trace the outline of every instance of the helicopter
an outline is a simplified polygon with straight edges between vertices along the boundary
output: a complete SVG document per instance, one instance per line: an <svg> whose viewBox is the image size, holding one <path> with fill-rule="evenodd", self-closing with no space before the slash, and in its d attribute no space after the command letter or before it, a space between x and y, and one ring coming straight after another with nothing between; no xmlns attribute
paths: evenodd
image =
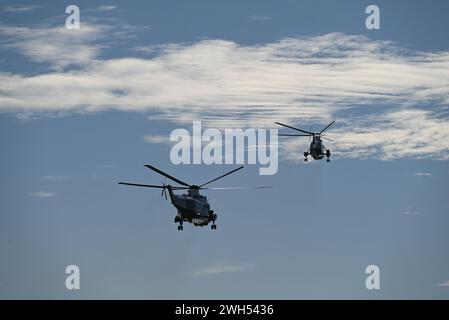
<svg viewBox="0 0 449 320"><path fill-rule="evenodd" d="M272 188L270 187L220 187L216 188L204 187L207 185L237 171L242 169L243 166L237 168L209 181L200 185L189 184L160 170L153 166L149 165L145 165L145 166L182 186L172 186L164 181L162 185L155 185L139 184L123 182L119 182L119 184L124 185L152 188L157 188L162 189L161 196L165 195L167 201L167 189L172 205L176 208L178 213L174 219L174 223L179 223L178 227L178 231L183 231L183 222L191 223L195 226L206 226L211 223L211 229L216 230L218 226L214 223L217 219L217 214L212 210L206 197L200 194L200 190L238 190L251 189ZM178 195L173 192L179 190L187 190L187 194Z"/></svg>
<svg viewBox="0 0 449 320"><path fill-rule="evenodd" d="M319 160L323 159L326 155L326 161L330 163L330 156L331 154L330 149L325 148L324 143L323 145L322 138L330 141L334 141L334 140L327 138L322 135L325 130L326 130L336 122L332 120L332 122L319 132L314 132L308 131L290 126L279 122L274 123L300 132L304 134L279 134L279 136L312 137L312 141L310 143L309 149L304 152L305 162L309 161L308 160L308 154L314 159Z"/></svg>

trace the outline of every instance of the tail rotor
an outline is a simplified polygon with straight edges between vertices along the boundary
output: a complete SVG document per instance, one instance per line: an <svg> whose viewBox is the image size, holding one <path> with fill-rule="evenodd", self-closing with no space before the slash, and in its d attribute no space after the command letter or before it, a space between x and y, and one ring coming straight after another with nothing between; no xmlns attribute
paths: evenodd
<svg viewBox="0 0 449 320"><path fill-rule="evenodd" d="M165 196L166 201L167 199L167 191L166 178L164 178L164 181L162 183L162 187L161 196Z"/></svg>

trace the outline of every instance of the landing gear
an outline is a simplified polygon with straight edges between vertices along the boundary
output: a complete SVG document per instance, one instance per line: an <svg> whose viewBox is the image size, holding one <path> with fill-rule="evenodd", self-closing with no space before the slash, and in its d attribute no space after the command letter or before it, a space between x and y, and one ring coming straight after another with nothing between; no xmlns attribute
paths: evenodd
<svg viewBox="0 0 449 320"><path fill-rule="evenodd" d="M178 231L182 231L183 229L182 221L181 221L179 226L178 227Z"/></svg>
<svg viewBox="0 0 449 320"><path fill-rule="evenodd" d="M217 224L216 226L215 222L217 218L217 214L214 213L212 209L210 212L211 212L211 217L210 221L212 221L211 230L216 230L217 228Z"/></svg>
<svg viewBox="0 0 449 320"><path fill-rule="evenodd" d="M327 158L326 160L329 164L330 160L330 156L331 154L329 149L327 149L326 152L326 156Z"/></svg>
<svg viewBox="0 0 449 320"><path fill-rule="evenodd" d="M307 151L305 152L304 153L304 158L305 156L304 161L304 162L308 162L308 157L309 153Z"/></svg>

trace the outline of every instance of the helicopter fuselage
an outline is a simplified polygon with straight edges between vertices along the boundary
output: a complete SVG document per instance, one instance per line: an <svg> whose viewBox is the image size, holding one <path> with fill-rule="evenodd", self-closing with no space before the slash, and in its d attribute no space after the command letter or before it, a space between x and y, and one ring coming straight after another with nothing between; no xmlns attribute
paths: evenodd
<svg viewBox="0 0 449 320"><path fill-rule="evenodd" d="M321 138L317 136L316 135L310 144L309 152L313 159L318 160L323 158L325 154L325 153Z"/></svg>
<svg viewBox="0 0 449 320"><path fill-rule="evenodd" d="M326 161L329 161L330 154L330 150L325 148L322 141L321 137L318 135L314 135L312 140L308 151L304 152L305 160L307 160L307 156L310 155L313 159L318 160L320 160L323 159L325 155L329 159Z"/></svg>
<svg viewBox="0 0 449 320"><path fill-rule="evenodd" d="M174 205L178 212L177 216L175 218L175 223L180 223L182 226L182 222L187 222L192 223L196 226L206 226L211 222L215 222L217 216L211 209L209 204L207 198L199 193L199 190L191 189L187 190L187 194L178 195L174 193L170 186L168 187L171 203Z"/></svg>

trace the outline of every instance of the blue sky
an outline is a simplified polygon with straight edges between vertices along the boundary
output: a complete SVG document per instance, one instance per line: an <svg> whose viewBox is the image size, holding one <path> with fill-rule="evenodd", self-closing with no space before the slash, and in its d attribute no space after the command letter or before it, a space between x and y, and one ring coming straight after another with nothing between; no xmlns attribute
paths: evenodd
<svg viewBox="0 0 449 320"><path fill-rule="evenodd" d="M147 1L107 2L0 2L0 143L2 150L0 220L0 297L5 298L379 298L449 298L449 258L448 249L449 202L447 192L449 145L449 42L446 1L339 1L292 1ZM120 180L160 184L162 178L142 166L149 163L190 182L202 183L236 166L225 165L171 165L168 136L175 127L191 130L192 120L202 120L205 127L274 128L273 120L317 130L335 118L337 122L328 135L337 141L327 143L333 154L331 163L301 161L306 140L281 139L279 171L275 176L259 176L258 165L247 165L245 169L218 182L215 186L272 185L273 190L207 192L208 199L219 216L217 231L189 226L179 233L173 221L176 211L157 191L118 186ZM66 291L64 270L71 263L81 267L81 290ZM65 6L76 3L81 9L81 30L65 30ZM381 267L381 290L366 290L364 268L372 263ZM377 3L381 13L381 30L365 30L365 7Z"/></svg>

